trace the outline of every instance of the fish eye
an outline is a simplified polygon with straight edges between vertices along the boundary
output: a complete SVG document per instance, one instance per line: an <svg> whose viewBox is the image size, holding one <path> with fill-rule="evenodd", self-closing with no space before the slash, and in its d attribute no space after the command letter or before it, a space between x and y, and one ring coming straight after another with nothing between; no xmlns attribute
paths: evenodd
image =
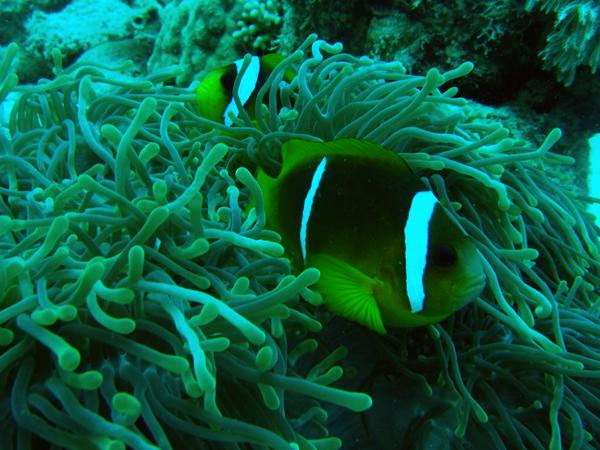
<svg viewBox="0 0 600 450"><path fill-rule="evenodd" d="M223 74L220 78L220 81L223 88L228 92L234 91L233 90L233 88L236 76L234 72L230 70L229 70Z"/></svg>
<svg viewBox="0 0 600 450"><path fill-rule="evenodd" d="M451 245L447 244L439 244L434 247L432 253L432 261L434 265L440 268L446 268L448 269L454 266L458 260L458 255L455 248Z"/></svg>

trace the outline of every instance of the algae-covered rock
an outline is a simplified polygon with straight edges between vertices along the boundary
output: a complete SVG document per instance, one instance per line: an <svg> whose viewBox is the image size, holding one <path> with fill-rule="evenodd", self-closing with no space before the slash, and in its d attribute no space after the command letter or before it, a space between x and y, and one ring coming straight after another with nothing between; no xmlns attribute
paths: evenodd
<svg viewBox="0 0 600 450"><path fill-rule="evenodd" d="M76 0L60 11L52 13L47 13L39 10L35 11L26 23L27 36L25 46L33 55L39 56L50 61L52 49L59 49L67 61L72 59L88 49L112 40L120 40L133 37L146 27L156 16L158 4L151 2L147 2L138 6L116 0Z"/></svg>

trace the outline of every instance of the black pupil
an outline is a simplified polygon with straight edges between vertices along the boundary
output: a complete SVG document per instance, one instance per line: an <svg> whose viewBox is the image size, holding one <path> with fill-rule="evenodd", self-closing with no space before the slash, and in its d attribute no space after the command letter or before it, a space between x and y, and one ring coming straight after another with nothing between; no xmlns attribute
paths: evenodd
<svg viewBox="0 0 600 450"><path fill-rule="evenodd" d="M236 76L235 72L233 70L229 70L223 74L220 79L222 87L228 92L232 92Z"/></svg>
<svg viewBox="0 0 600 450"><path fill-rule="evenodd" d="M458 256L454 247L450 245L446 244L442 244L435 247L433 254L433 261L436 266L441 267L448 268L453 266L457 262Z"/></svg>

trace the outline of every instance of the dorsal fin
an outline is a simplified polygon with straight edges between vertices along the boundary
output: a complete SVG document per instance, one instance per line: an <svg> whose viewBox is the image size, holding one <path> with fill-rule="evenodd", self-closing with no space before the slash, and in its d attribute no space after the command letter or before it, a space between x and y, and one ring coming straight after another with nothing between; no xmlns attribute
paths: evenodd
<svg viewBox="0 0 600 450"><path fill-rule="evenodd" d="M371 142L350 138L344 138L338 140L326 142L314 142L296 139L289 140L283 144L282 151L282 168L280 176L284 176L297 168L307 164L319 161L325 156L336 156L358 158L365 160L379 161L392 168L396 168L400 173L405 172L412 175L412 171L405 161L398 155L387 149Z"/></svg>
<svg viewBox="0 0 600 450"><path fill-rule="evenodd" d="M284 55L277 53L269 53L271 54L266 54L260 57L261 63L267 76L285 59ZM283 78L287 83L291 82L295 78L296 74L293 70L288 68L284 72Z"/></svg>

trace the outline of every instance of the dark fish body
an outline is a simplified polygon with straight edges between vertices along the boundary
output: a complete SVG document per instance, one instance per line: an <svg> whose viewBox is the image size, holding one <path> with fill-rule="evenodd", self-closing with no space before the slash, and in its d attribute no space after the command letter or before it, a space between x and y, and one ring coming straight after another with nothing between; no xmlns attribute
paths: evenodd
<svg viewBox="0 0 600 450"><path fill-rule="evenodd" d="M284 143L282 171L276 179L262 173L257 176L263 190L268 224L280 234L289 255L296 266L316 266L322 273L317 287L329 308L339 314L383 333L386 326L411 327L440 321L476 297L484 286L483 271L474 244L451 221L440 204L413 173L404 160L392 152L371 143L352 139L344 139L326 143L317 143L295 140ZM409 212L416 217L423 214L418 198L432 210L424 225L407 227ZM422 287L425 298L419 303L418 294L407 294L407 273L412 283ZM409 248L417 246L416 256L406 253L407 242ZM418 258L423 260L423 268L419 269Z"/></svg>

